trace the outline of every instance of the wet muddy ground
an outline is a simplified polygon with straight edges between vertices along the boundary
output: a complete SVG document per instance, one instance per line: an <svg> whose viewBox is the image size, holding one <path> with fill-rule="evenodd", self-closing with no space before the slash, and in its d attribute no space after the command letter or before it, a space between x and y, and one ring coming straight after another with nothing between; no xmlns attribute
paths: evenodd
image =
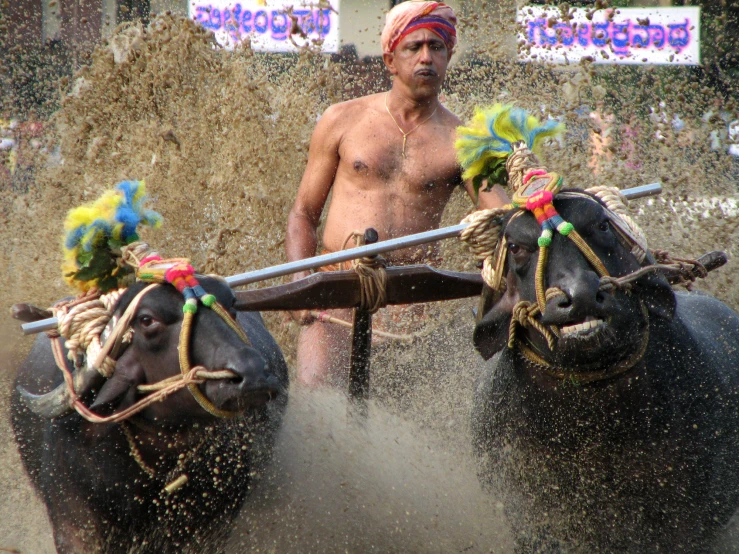
<svg viewBox="0 0 739 554"><path fill-rule="evenodd" d="M65 98L49 126L46 142L13 177L4 173L0 203L0 308L4 314L13 302L28 301L43 306L68 293L60 277L60 235L64 212L126 178L145 179L156 209L164 215L164 227L143 237L167 255L189 256L200 271L229 275L284 262L284 225L306 162L308 142L317 117L331 103L343 99L355 80L338 65L308 53L298 58L269 58L244 50L231 54L213 48L207 36L187 21L164 17L147 30L132 25L96 51L91 64L61 86ZM357 425L340 393L294 391L272 467L256 487L235 528L228 552L511 552L512 544L500 503L478 485L469 439L469 414L473 384L483 365L471 348L472 300L447 304L437 330L422 341L385 350L373 360L374 402L366 425ZM571 187L611 184L624 187L662 180L666 193L658 199L633 203L652 248L667 249L676 255L696 256L713 249L727 250L732 261L699 286L739 308L733 253L739 240L736 186L739 162L711 146L711 133L722 128L720 121L701 119L720 95L694 78L656 71L598 71L587 65L555 71L543 66L515 64L502 53L479 51L477 60L462 59L451 69L444 95L446 105L465 120L475 105L504 100L563 119L569 130L564 140L545 155L550 168L563 174ZM47 517L21 468L8 423L8 400L15 364L31 344L14 323L3 321L0 367L0 547L35 553L54 551ZM292 365L297 329L277 313L265 317ZM443 244L444 265L452 270L473 270L471 256L453 240ZM471 207L460 191L445 211L443 225L456 224ZM611 136L603 155L593 160L593 146L601 136ZM686 123L678 133L669 122L677 113ZM726 550L738 552L736 533L727 540ZM724 100L720 108L736 115L737 107ZM485 21L460 32L480 33ZM630 117L639 112L638 126Z"/></svg>

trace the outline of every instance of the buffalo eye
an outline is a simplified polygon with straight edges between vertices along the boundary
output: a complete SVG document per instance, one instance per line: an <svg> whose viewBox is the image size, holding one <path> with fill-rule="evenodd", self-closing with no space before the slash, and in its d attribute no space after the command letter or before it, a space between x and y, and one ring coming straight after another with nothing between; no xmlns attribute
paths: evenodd
<svg viewBox="0 0 739 554"><path fill-rule="evenodd" d="M145 328L149 327L154 324L155 320L151 316L147 315L144 315L140 316L139 321L140 325Z"/></svg>
<svg viewBox="0 0 739 554"><path fill-rule="evenodd" d="M610 227L609 222L608 220L603 220L598 226L598 230L605 232L609 231Z"/></svg>
<svg viewBox="0 0 739 554"><path fill-rule="evenodd" d="M139 329L143 332L145 336L152 336L157 333L162 327L162 322L158 319L154 317L151 314L143 313L137 316L137 322Z"/></svg>
<svg viewBox="0 0 739 554"><path fill-rule="evenodd" d="M519 266L524 264L528 259L531 253L530 249L524 246L515 243L509 242L507 246L508 251L516 263Z"/></svg>

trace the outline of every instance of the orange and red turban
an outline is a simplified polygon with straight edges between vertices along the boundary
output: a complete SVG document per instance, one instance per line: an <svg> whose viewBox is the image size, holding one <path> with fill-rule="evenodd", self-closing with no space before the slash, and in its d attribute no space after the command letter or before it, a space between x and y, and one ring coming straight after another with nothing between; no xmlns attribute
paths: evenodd
<svg viewBox="0 0 739 554"><path fill-rule="evenodd" d="M423 1L404 1L397 5L386 14L386 22L381 37L382 52L388 53L393 52L403 38L414 31L424 28L429 29L440 37L445 43L448 49L452 50L456 44L456 17L452 8L441 2Z"/></svg>

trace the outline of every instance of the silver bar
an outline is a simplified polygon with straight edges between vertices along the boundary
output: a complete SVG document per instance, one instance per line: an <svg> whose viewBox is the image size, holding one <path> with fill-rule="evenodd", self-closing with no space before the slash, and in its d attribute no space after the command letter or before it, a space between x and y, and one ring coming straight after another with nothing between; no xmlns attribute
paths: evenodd
<svg viewBox="0 0 739 554"><path fill-rule="evenodd" d="M337 263L405 248L458 236L460 232L466 228L468 224L459 224L452 226L446 227L362 246L300 260L232 276L225 278L229 285L233 287L252 283Z"/></svg>
<svg viewBox="0 0 739 554"><path fill-rule="evenodd" d="M662 186L660 182L653 183L621 190L621 194L629 200L631 200L660 194L662 191Z"/></svg>
<svg viewBox="0 0 739 554"><path fill-rule="evenodd" d="M466 228L468 224L455 225L397 238L372 244L286 263L228 277L224 280L232 287L240 286L304 271L359 258L384 253L390 251L424 244L458 236L460 232ZM660 194L662 190L661 183L653 183L622 190L621 192L628 200ZM46 319L21 325L24 334L27 335L54 329L57 323L56 318Z"/></svg>

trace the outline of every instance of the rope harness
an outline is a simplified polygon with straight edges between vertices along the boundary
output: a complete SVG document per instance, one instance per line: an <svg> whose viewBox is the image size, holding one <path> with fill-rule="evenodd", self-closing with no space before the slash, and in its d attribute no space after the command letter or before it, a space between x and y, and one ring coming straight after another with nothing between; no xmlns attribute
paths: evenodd
<svg viewBox="0 0 739 554"><path fill-rule="evenodd" d="M133 298L120 318L113 318L112 309L126 289L121 289L105 295L94 290L79 298L55 305L51 309L59 320L58 329L49 333L56 362L63 373L73 408L85 419L93 423L120 423L149 406L186 387L202 408L212 415L223 418L232 418L238 413L218 409L197 387L210 379L229 379L235 377L231 370L208 370L201 366L192 367L189 351L193 320L200 304L214 311L246 344L252 345L245 333L224 307L218 303L215 296L206 292L194 277L194 270L187 259L179 258L164 260L142 243L134 243L124 248L123 262L137 267L137 280L150 283ZM84 362L107 378L112 377L117 359L132 340L134 331L131 322L143 297L155 288L170 283L185 297L178 349L181 374L163 380L155 384L139 385L138 392L147 395L125 410L106 417L95 414L80 400L76 392L79 388L65 362L61 337L68 339L64 344L69 351L68 357L77 368Z"/></svg>
<svg viewBox="0 0 739 554"><path fill-rule="evenodd" d="M642 308L647 324L636 353L606 371L576 372L554 367L525 343L517 340L517 327L532 328L543 336L551 352L561 332L556 325L545 326L538 317L545 311L547 303L557 296L566 296L565 292L556 287L546 288L546 271L550 248L555 232L573 242L600 278L599 291L613 293L616 289L629 290L635 281L649 273L660 273L674 276L673 281L688 285L698 277L704 277L708 272L695 260L673 259L664 251L653 251L657 263L644 266L632 273L619 277L611 276L603 263L574 227L560 216L554 206L554 198L582 198L595 202L593 195L602 202L610 224L623 244L627 246L641 265L645 260L648 250L644 234L627 212L626 199L615 188L600 186L587 189L585 193L574 191L561 191L562 178L556 174L548 172L523 143L516 143L506 163L510 183L514 189L512 204L499 208L475 211L462 220L470 225L460 234L460 239L468 245L476 259L482 262L481 272L484 281L494 291L501 294L507 289L503 277L507 255L505 226L526 212L532 213L541 227L541 234L538 238L539 255L535 272L535 286L536 302L521 300L514 306L509 327L508 348L513 349L517 344L523 357L541 369L547 374L565 380L587 383L610 378L623 373L638 363L645 353L648 342L648 319L646 309L642 303Z"/></svg>
<svg viewBox="0 0 739 554"><path fill-rule="evenodd" d="M235 375L231 370L208 370L202 366L191 366L189 347L194 317L200 304L214 311L237 335L245 344L252 345L248 337L226 309L217 301L215 296L206 292L194 276L194 269L186 258L163 259L143 243L137 242L123 248L122 262L135 267L138 281L151 283L136 295L119 319L115 317L112 310L126 289L120 289L104 295L95 289L73 300L59 303L51 308L59 321L57 330L49 332L55 360L63 375L72 408L90 423L120 423L132 456L140 468L152 479L156 476L155 470L145 462L136 444L134 435L126 421L147 407L186 387L204 410L218 418L232 418L239 413L218 409L197 387L210 379L232 379ZM117 360L133 339L134 328L130 324L143 297L156 288L166 284L174 286L184 297L183 317L178 344L180 374L151 384L139 385L137 391L145 396L126 409L108 416L100 416L88 408L79 398L76 391L80 389L65 361L64 346L68 349L68 357L78 369L84 362L108 379L113 376ZM188 455L180 455L176 468L169 473L181 473L169 480L163 491L169 494L182 487L189 479L183 471L185 462L203 445L204 439ZM62 345L63 336L67 341Z"/></svg>

